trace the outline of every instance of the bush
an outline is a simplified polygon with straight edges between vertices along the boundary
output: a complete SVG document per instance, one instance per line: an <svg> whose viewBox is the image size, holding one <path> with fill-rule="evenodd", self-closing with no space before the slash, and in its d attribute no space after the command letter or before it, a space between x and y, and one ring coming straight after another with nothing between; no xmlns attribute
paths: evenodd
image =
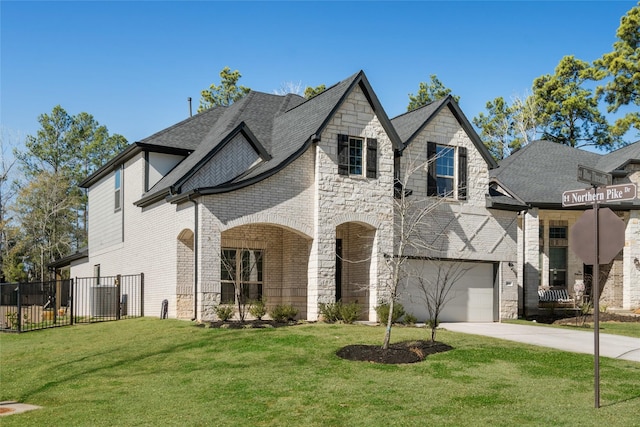
<svg viewBox="0 0 640 427"><path fill-rule="evenodd" d="M229 305L219 305L215 307L215 311L216 315L221 321L225 321L229 320L232 316L234 311L233 307Z"/></svg>
<svg viewBox="0 0 640 427"><path fill-rule="evenodd" d="M277 305L271 310L270 315L274 321L279 322L286 322L290 320L294 320L295 316L298 314L298 310L289 304L284 305Z"/></svg>
<svg viewBox="0 0 640 427"><path fill-rule="evenodd" d="M388 318L389 312L389 303L384 303L379 305L375 308L378 318L379 323L386 323ZM396 323L405 313L403 306L399 302L395 302L392 317L392 323Z"/></svg>
<svg viewBox="0 0 640 427"><path fill-rule="evenodd" d="M340 319L346 323L350 324L359 318L360 314L360 307L357 302L351 302L353 303L345 304L339 303L339 309L338 307Z"/></svg>
<svg viewBox="0 0 640 427"><path fill-rule="evenodd" d="M263 316L267 313L266 306L266 300L262 299L258 299L260 300L253 301L251 304L249 311L250 314L259 320L261 320Z"/></svg>
<svg viewBox="0 0 640 427"><path fill-rule="evenodd" d="M319 303L319 312L326 322L335 322L339 320L341 316L340 314L341 302L336 302L334 303Z"/></svg>
<svg viewBox="0 0 640 427"><path fill-rule="evenodd" d="M415 325L417 322L417 317L410 313L406 313L404 316L403 321L404 324L411 325Z"/></svg>

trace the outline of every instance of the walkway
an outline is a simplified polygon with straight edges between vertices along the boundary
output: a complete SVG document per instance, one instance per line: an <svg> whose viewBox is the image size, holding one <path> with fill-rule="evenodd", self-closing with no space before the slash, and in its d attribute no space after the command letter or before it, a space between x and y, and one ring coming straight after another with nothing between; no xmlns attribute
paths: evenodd
<svg viewBox="0 0 640 427"><path fill-rule="evenodd" d="M594 354L594 331L582 331L560 328L522 325L503 323L441 323L440 328L451 331L486 336L573 352L581 353ZM640 338L636 338L600 333L599 340L600 356L631 361L640 362Z"/></svg>

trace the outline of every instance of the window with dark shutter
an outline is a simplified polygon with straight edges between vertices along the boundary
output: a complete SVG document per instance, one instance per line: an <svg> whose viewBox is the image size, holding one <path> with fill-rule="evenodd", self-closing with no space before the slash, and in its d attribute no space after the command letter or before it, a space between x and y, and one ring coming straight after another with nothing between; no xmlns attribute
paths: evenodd
<svg viewBox="0 0 640 427"><path fill-rule="evenodd" d="M348 175L349 165L349 150L348 135L338 134L338 173L341 175Z"/></svg>
<svg viewBox="0 0 640 427"><path fill-rule="evenodd" d="M458 147L458 200L467 200L467 149L464 147Z"/></svg>
<svg viewBox="0 0 640 427"><path fill-rule="evenodd" d="M437 196L437 186L436 163L436 143L432 142L427 142L427 155L428 163L427 192L427 196Z"/></svg>
<svg viewBox="0 0 640 427"><path fill-rule="evenodd" d="M366 174L367 178L377 178L377 139L371 138L367 138L367 144L366 165L367 163Z"/></svg>

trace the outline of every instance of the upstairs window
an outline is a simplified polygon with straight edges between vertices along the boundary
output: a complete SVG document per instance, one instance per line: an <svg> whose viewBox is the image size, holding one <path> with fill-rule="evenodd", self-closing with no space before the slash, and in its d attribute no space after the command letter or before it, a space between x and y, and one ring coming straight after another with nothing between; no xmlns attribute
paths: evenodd
<svg viewBox="0 0 640 427"><path fill-rule="evenodd" d="M114 190L114 211L118 211L121 209L122 203L121 179L121 169L117 169L114 173L114 183L115 181Z"/></svg>
<svg viewBox="0 0 640 427"><path fill-rule="evenodd" d="M338 137L338 172L340 175L365 176L368 178L377 178L377 139L373 138L368 138L356 137L340 134Z"/></svg>
<svg viewBox="0 0 640 427"><path fill-rule="evenodd" d="M467 196L467 152L465 147L457 147L445 145L441 145L431 142L427 142L428 168L428 173L427 192L428 196L432 196L462 200L466 200Z"/></svg>

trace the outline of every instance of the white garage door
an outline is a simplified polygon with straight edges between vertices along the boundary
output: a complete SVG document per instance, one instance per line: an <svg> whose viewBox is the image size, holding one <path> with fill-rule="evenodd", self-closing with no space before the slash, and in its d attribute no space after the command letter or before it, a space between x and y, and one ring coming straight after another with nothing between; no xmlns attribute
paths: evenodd
<svg viewBox="0 0 640 427"><path fill-rule="evenodd" d="M452 287L448 295L449 300L445 305L440 318L440 322L494 322L494 304L493 263L467 263L440 261L409 260L409 268L413 275L400 290L400 301L404 307L406 312L411 313L422 323L429 318L422 286L415 275L419 275L424 278L423 283L429 283L432 287L438 274L442 277L445 273L454 274L454 268L462 268L460 276Z"/></svg>

